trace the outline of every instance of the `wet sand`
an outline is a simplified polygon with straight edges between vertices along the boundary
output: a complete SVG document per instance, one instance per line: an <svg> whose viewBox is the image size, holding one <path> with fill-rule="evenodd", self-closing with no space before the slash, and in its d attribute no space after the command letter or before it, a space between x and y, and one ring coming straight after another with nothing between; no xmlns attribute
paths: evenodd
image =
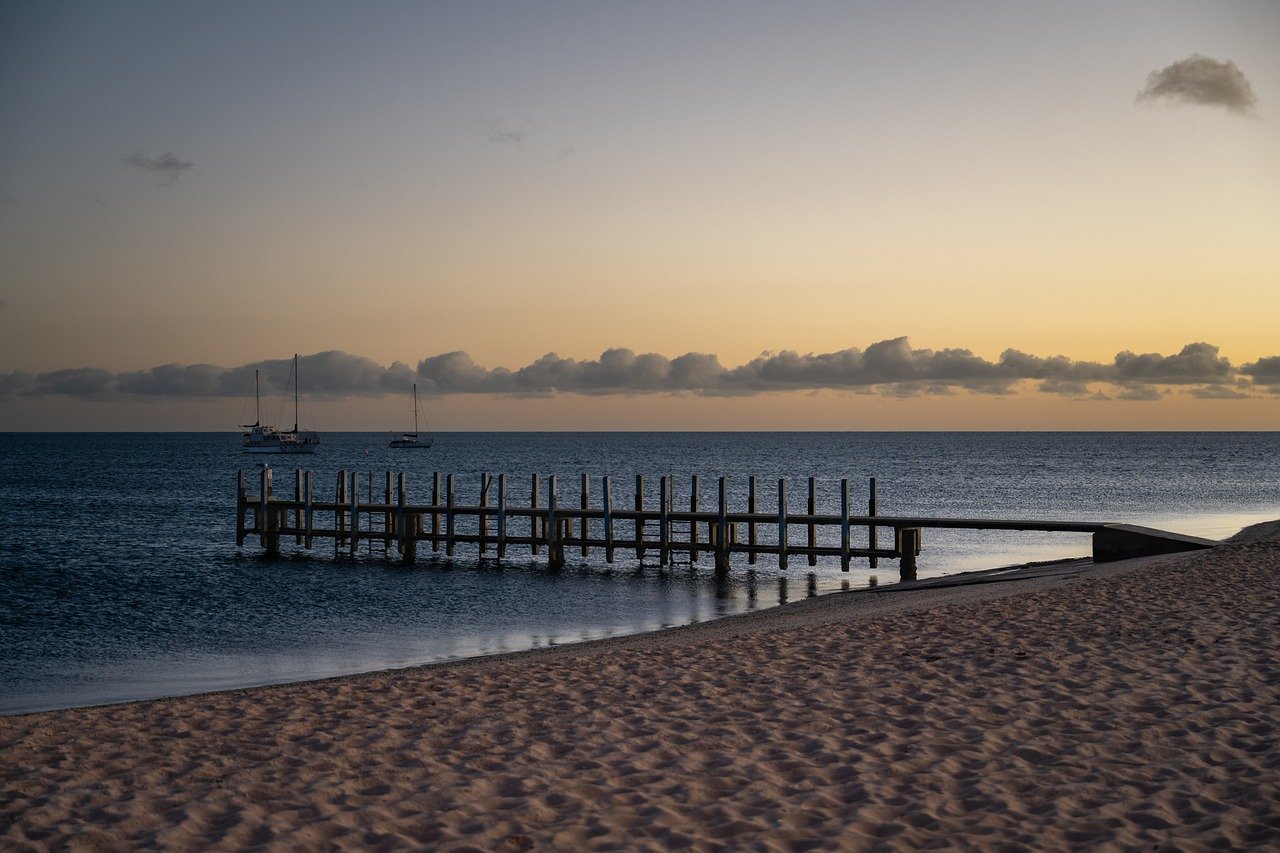
<svg viewBox="0 0 1280 853"><path fill-rule="evenodd" d="M644 849L913 849L930 845L1037 849L1262 847L1280 844L1280 549L1272 532L1207 551L1096 567L1064 567L1029 579L943 588L834 594L766 611L652 634L477 660L268 688L0 718L0 847L7 849L231 848Z"/></svg>

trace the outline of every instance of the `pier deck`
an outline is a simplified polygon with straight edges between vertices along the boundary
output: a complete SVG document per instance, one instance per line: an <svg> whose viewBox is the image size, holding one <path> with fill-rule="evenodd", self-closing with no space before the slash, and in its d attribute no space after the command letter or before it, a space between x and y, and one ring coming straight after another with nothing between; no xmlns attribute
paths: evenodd
<svg viewBox="0 0 1280 853"><path fill-rule="evenodd" d="M729 509L727 479L719 478L715 509L700 507L699 477L693 477L688 511L674 507L673 477L661 477L657 508L647 506L643 477L637 475L631 508L615 504L615 488L610 476L601 477L599 503L592 506L590 478L582 474L578 505L560 504L556 477L530 476L528 505L513 504L507 475L481 475L478 504L459 504L454 474L433 474L431 503L409 503L406 474L387 471L380 501L375 501L371 474L362 502L359 473L339 472L333 502L314 501L312 471L297 471L293 500L276 496L271 468L261 469L258 495L247 493L245 472L239 472L237 488L237 547L254 535L268 555L279 555L282 538L311 550L316 539L331 540L335 555L356 555L361 544L396 554L405 565L415 562L420 543L451 558L460 544L503 560L512 546L526 548L535 556L544 548L551 568L564 566L566 551L576 549L583 558L601 550L610 564L619 550L633 552L638 560L654 554L662 567L673 563L678 555L695 562L702 553L712 556L717 574L728 573L733 554L745 555L751 565L761 556L775 557L781 569L800 557L813 567L820 558L839 558L842 571L849 571L851 560L864 559L875 568L879 559L897 559L902 580L915 580L924 528L1090 533L1095 561L1202 548L1216 542L1108 522L975 518L940 518L878 515L875 478L869 481L866 514L852 513L848 479L839 481L839 514L818 513L818 481L810 476L805 512L790 511L788 479L778 479L776 496L763 511L755 477L749 478L745 511ZM881 528L892 532L885 546L879 545Z"/></svg>

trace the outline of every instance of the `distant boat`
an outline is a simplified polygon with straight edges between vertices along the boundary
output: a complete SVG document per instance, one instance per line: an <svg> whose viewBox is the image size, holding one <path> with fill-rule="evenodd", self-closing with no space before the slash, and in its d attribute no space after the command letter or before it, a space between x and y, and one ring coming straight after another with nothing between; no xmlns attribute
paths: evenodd
<svg viewBox="0 0 1280 853"><path fill-rule="evenodd" d="M259 372L255 370L254 394L255 398L255 423L241 425L243 432L242 452L260 454L314 454L321 441L313 431L300 431L298 420L298 355L295 354L293 368L295 407L295 421L292 431L280 431L274 426L262 424L260 408Z"/></svg>
<svg viewBox="0 0 1280 853"><path fill-rule="evenodd" d="M423 436L419 431L419 406L416 391L416 384L413 384L413 408L414 426L412 432L404 432L391 439L388 446L392 448L417 449L424 449L432 447L432 440L430 436Z"/></svg>

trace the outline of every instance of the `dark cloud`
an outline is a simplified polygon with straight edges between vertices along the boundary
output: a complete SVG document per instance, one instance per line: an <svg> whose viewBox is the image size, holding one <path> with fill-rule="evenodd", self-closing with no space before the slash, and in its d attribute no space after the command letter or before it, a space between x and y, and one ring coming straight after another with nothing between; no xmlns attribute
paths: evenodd
<svg viewBox="0 0 1280 853"><path fill-rule="evenodd" d="M1211 385L1190 389L1191 396L1206 399L1250 399L1254 396L1237 387L1225 385Z"/></svg>
<svg viewBox="0 0 1280 853"><path fill-rule="evenodd" d="M513 127L499 119L491 121L486 125L487 137L490 144L520 147L523 144L533 126L532 121L526 120L521 126Z"/></svg>
<svg viewBox="0 0 1280 853"><path fill-rule="evenodd" d="M1248 80L1234 62L1217 60L1197 54L1149 74L1146 86L1137 94L1136 101L1168 101L1222 107L1238 114L1249 115L1256 111L1257 99Z"/></svg>
<svg viewBox="0 0 1280 853"><path fill-rule="evenodd" d="M1255 383L1261 385L1280 386L1280 356L1260 358L1257 362L1245 364L1240 367L1240 372L1250 378Z"/></svg>
<svg viewBox="0 0 1280 853"><path fill-rule="evenodd" d="M1041 393L1077 398L1155 400L1171 387L1182 387L1198 397L1231 398L1250 395L1260 388L1280 389L1280 355L1235 367L1211 343L1188 344L1175 354L1119 352L1110 364L1073 360L1063 356L1040 357L1009 349L993 362L965 349L916 349L902 337L828 353L768 352L740 366L726 369L712 353L689 353L673 358L621 348L606 349L597 359L580 360L549 353L518 369L482 367L461 350L423 358L415 369L399 361L385 367L369 359L335 350L300 358L301 390L312 398L333 399L401 392L415 381L423 394L481 394L541 396L563 393L602 395L663 393L742 396L771 392L835 390L903 397L968 393L994 396L1010 394L1029 381ZM87 397L196 398L242 397L250 391L257 370L263 395L289 392L292 359L277 359L228 368L205 364L187 365L171 364L119 374L91 367L33 375L17 372L0 376L0 397L59 395Z"/></svg>
<svg viewBox="0 0 1280 853"><path fill-rule="evenodd" d="M1218 347L1202 342L1187 344L1177 355L1167 356L1151 353L1138 355L1128 351L1120 352L1115 359L1116 379L1125 382L1176 384L1215 384L1230 380L1235 372L1228 359L1219 356Z"/></svg>
<svg viewBox="0 0 1280 853"><path fill-rule="evenodd" d="M167 178L169 183L176 181L184 172L193 168L194 164L190 162L181 160L170 151L157 157L147 157L139 150L121 160L127 166L148 172L161 174Z"/></svg>
<svg viewBox="0 0 1280 853"><path fill-rule="evenodd" d="M1114 399L1130 401L1153 401L1162 398L1162 392L1154 386L1143 384L1137 384L1126 387L1119 393L1115 395Z"/></svg>

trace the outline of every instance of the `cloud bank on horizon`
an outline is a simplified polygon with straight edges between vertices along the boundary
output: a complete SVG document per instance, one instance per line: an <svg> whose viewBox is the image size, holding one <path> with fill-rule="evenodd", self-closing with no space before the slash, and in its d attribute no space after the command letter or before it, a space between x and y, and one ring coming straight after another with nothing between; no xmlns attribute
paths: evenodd
<svg viewBox="0 0 1280 853"><path fill-rule="evenodd" d="M1235 399L1280 394L1280 355L1234 366L1212 343L1189 343L1175 354L1119 352L1110 363L1074 360L1064 356L1040 357L1009 348L994 362L963 348L913 349L905 336L829 353L767 352L741 366L725 368L714 354L692 352L673 358L621 348L608 349L595 360L579 360L550 353L519 369L482 367L462 350L422 358L415 369L400 361L385 367L368 358L334 350L301 357L300 369L306 394L325 399L396 394L415 382L425 394L479 394L511 396L683 394L743 396L775 392L833 390L893 397L952 395L961 392L994 395L1013 394L1027 386L1040 393L1095 400L1156 400L1178 387L1201 399ZM267 393L286 391L292 358L226 368L205 364L167 364L144 370L118 373L90 367L31 374L19 371L0 375L0 399L59 396L93 401L241 397L251 391L256 370Z"/></svg>
<svg viewBox="0 0 1280 853"><path fill-rule="evenodd" d="M1255 115L1258 101L1250 83L1234 62L1216 60L1198 53L1163 68L1149 73L1145 87L1136 95L1136 101L1163 101L1222 107L1241 115Z"/></svg>

